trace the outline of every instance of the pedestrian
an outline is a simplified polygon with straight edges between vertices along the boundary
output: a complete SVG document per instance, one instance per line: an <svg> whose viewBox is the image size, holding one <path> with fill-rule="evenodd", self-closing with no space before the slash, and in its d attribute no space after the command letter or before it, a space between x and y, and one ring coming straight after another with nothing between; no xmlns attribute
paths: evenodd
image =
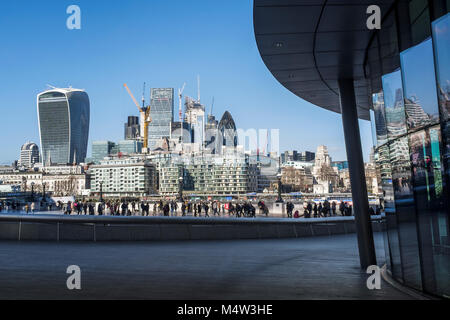
<svg viewBox="0 0 450 320"><path fill-rule="evenodd" d="M208 210L209 212L209 207L208 203L205 203L204 205L205 217L209 217Z"/></svg>
<svg viewBox="0 0 450 320"><path fill-rule="evenodd" d="M341 216L344 216L345 209L345 205L343 201L341 201L339 205L339 209Z"/></svg>
<svg viewBox="0 0 450 320"><path fill-rule="evenodd" d="M331 207L332 211L332 215L335 216L336 216L336 203L337 202L333 201Z"/></svg>
<svg viewBox="0 0 450 320"><path fill-rule="evenodd" d="M88 207L89 213L89 215L94 215L95 213L94 206L91 204L93 203L89 203Z"/></svg>
<svg viewBox="0 0 450 320"><path fill-rule="evenodd" d="M182 216L185 216L186 214L186 205L184 201L181 206Z"/></svg>
<svg viewBox="0 0 450 320"><path fill-rule="evenodd" d="M164 216L169 216L169 214L170 208L168 203L166 203L163 207Z"/></svg>

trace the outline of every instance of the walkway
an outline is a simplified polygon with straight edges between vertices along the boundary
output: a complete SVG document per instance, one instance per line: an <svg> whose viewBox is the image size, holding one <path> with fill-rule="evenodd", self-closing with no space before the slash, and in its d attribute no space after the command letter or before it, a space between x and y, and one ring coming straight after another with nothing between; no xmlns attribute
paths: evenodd
<svg viewBox="0 0 450 320"><path fill-rule="evenodd" d="M366 283L367 275L360 270L355 234L337 236L272 240L207 241L107 243L0 242L0 299L75 299L79 298L98 299L407 299L410 297L393 288L383 281L381 290L367 290ZM82 272L82 291L70 291L66 289L66 267L73 264L80 265ZM376 235L377 250L382 254L383 246L381 235Z"/></svg>

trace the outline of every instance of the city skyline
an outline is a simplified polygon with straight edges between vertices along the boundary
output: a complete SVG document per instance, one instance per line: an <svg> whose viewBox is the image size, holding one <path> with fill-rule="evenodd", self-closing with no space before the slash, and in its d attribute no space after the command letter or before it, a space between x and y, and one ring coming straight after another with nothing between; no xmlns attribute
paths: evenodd
<svg viewBox="0 0 450 320"><path fill-rule="evenodd" d="M24 7L15 3L1 4L10 15L1 14L0 25L7 24L9 28L3 28L1 32L9 51L0 53L6 72L0 83L5 90L2 103L2 114L7 120L2 129L2 136L14 132L7 141L2 140L0 163L7 164L19 158L20 146L28 140L39 143L38 125L34 97L49 84L62 87L72 86L82 88L89 92L91 103L91 120L89 144L97 140L119 141L123 134L123 124L129 115L139 115L122 86L126 81L135 95L141 96L143 81L151 88L165 87L177 89L186 81L185 96L197 96L197 75L201 75L201 101L209 112L213 97L215 102L213 113L219 116L228 110L232 114L238 128L247 129L280 129L280 152L287 150L315 150L318 145L326 144L334 160L346 160L341 120L338 114L327 112L297 98L275 80L262 62L255 44L251 20L252 1L235 1L213 5L204 0L190 5L177 0L150 4L142 1L104 6L86 1L79 2L83 15L82 30L70 31L65 26L67 2L63 1L47 1L39 4L31 4ZM360 121L365 158L367 161L371 145L370 122ZM55 37L71 38L64 51L57 42L42 42L38 36L51 33ZM11 18L18 12L34 26L33 31ZM173 25L173 20L158 17L164 10L172 10L172 15L179 23ZM96 19L97 15L108 16L113 23ZM22 121L20 131L15 127L14 120L20 117ZM151 40L142 40L142 32L152 35ZM24 49L24 42L33 47L32 52ZM208 18L208 28L202 28L204 18ZM224 28L227 21L234 21L234 25ZM15 83L21 83L19 91ZM88 157L92 153L89 146Z"/></svg>

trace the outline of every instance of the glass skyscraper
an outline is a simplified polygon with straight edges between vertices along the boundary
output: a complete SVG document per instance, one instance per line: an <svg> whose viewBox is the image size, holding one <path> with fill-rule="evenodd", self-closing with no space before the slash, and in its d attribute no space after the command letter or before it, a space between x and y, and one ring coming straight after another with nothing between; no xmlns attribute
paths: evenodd
<svg viewBox="0 0 450 320"><path fill-rule="evenodd" d="M149 147L151 150L155 148L157 141L165 137L169 138L171 133L171 124L173 121L174 95L174 88L151 88L151 109L150 116L152 120L149 126Z"/></svg>
<svg viewBox="0 0 450 320"><path fill-rule="evenodd" d="M89 98L85 91L70 88L62 89L55 88L38 94L37 99L37 104L42 160L44 164L53 163L57 164L80 163L84 161L86 157L89 133L90 107Z"/></svg>

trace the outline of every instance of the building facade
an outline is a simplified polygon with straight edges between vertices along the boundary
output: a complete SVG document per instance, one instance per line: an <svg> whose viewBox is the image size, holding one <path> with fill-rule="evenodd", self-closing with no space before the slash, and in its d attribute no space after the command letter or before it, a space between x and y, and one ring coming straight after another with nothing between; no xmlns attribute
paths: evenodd
<svg viewBox="0 0 450 320"><path fill-rule="evenodd" d="M37 145L35 143L27 142L21 148L20 154L20 158L18 164L19 167L22 167L26 169L30 169L36 163L38 163L40 158L39 153L39 149Z"/></svg>
<svg viewBox="0 0 450 320"><path fill-rule="evenodd" d="M141 139L140 122L139 117L135 116L129 116L127 121L124 125L124 139L127 140L132 140Z"/></svg>
<svg viewBox="0 0 450 320"><path fill-rule="evenodd" d="M81 90L72 88L60 89L55 88L38 94L37 99L37 104L41 150L41 159L46 164L54 163L57 164L80 163L84 162L87 152L89 132L90 112L90 106L88 94Z"/></svg>
<svg viewBox="0 0 450 320"><path fill-rule="evenodd" d="M89 194L90 184L90 178L89 174L82 172L76 172L68 174L56 173L50 173L53 171L46 171L44 172L28 172L20 173L0 174L0 180L5 185L15 185L20 186L21 191L26 192L32 191L36 193L41 193L45 190L46 194L53 196L81 196Z"/></svg>
<svg viewBox="0 0 450 320"><path fill-rule="evenodd" d="M179 156L175 155L159 160L158 170L159 174L159 190L162 195L173 195L178 194L181 186L186 193L194 194L215 195L244 195L251 192L256 192L258 187L258 174L257 165L250 162L249 157L243 154L232 154L216 155L208 154L201 156ZM182 182L178 179L183 176Z"/></svg>
<svg viewBox="0 0 450 320"><path fill-rule="evenodd" d="M174 88L151 88L151 101L150 103L151 107L150 116L152 120L149 126L149 146L150 150L153 150L158 141L163 138L170 138L171 132L171 124L174 120L173 112L174 104Z"/></svg>
<svg viewBox="0 0 450 320"><path fill-rule="evenodd" d="M148 161L144 159L129 157L113 159L100 161L101 164L90 166L91 182L91 194L98 195L101 193L106 197L142 197L156 194L156 169L154 165Z"/></svg>

